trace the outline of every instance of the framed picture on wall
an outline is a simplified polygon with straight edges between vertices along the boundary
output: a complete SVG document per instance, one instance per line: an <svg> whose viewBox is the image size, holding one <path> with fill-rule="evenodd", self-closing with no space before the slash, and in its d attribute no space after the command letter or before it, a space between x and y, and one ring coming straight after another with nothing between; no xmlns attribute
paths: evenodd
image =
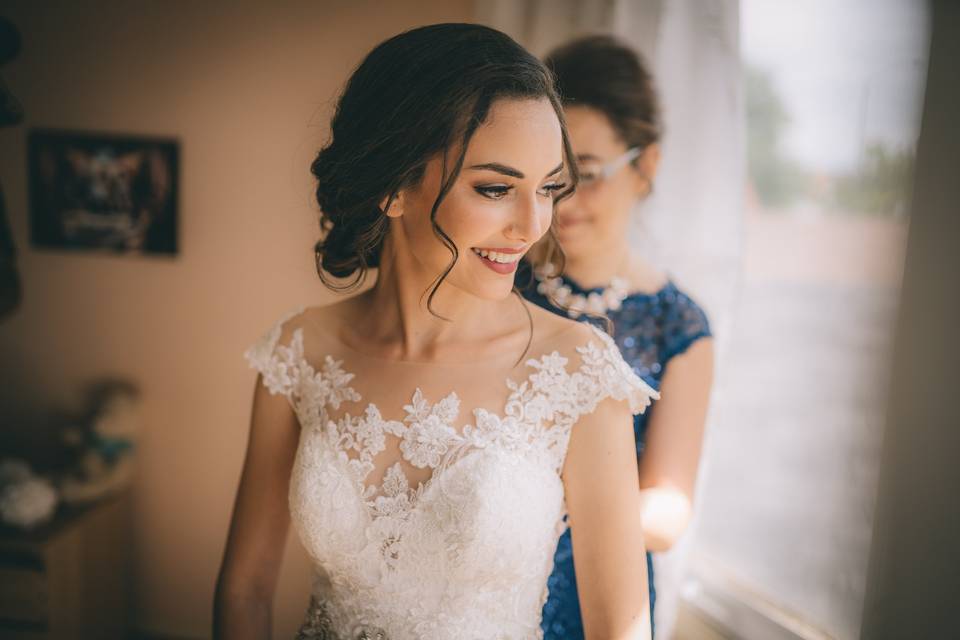
<svg viewBox="0 0 960 640"><path fill-rule="evenodd" d="M175 140L136 136L34 129L29 132L28 150L31 244L36 247L91 250L138 254L177 254L177 221L179 143Z"/></svg>

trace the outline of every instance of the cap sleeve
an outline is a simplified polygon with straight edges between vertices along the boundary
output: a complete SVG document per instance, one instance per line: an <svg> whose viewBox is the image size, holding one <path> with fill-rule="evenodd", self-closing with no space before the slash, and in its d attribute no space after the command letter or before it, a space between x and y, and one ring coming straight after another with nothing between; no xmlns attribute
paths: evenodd
<svg viewBox="0 0 960 640"><path fill-rule="evenodd" d="M662 330L664 345L663 359L664 363L675 357L684 353L693 343L702 338L712 337L711 329L707 315L697 303L685 293L677 289L675 293L673 303L665 309L666 318Z"/></svg>
<svg viewBox="0 0 960 640"><path fill-rule="evenodd" d="M549 448L554 452L557 472L563 468L571 435L581 422L589 431L594 423L607 423L606 417L595 415L600 404L608 400L626 404L629 413L635 415L643 413L660 395L626 363L612 338L598 328L586 323L579 323L582 338L581 345L568 351L572 358L563 357L557 351L536 361L527 362L538 370L531 378L533 385L533 395L540 394L547 410L539 412L552 419L554 428L545 430ZM620 427L633 441L633 420L626 420Z"/></svg>
<svg viewBox="0 0 960 640"><path fill-rule="evenodd" d="M576 402L575 407L578 416L592 412L600 402L608 398L627 401L633 415L643 413L653 400L659 399L660 394L634 372L621 355L619 348L610 336L595 326L587 324L595 339L577 348L581 358L580 368L570 377Z"/></svg>
<svg viewBox="0 0 960 640"><path fill-rule="evenodd" d="M264 386L274 395L281 394L291 398L300 381L304 361L302 329L291 330L286 326L289 320L303 312L304 308L298 308L282 317L242 354L250 366L261 374Z"/></svg>

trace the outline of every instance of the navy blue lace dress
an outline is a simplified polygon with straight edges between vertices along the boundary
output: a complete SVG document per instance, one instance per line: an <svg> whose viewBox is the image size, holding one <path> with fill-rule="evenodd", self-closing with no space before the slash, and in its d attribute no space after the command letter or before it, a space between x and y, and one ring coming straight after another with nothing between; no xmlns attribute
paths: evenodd
<svg viewBox="0 0 960 640"><path fill-rule="evenodd" d="M656 293L635 293L627 296L619 310L607 312L607 317L614 323L614 338L625 360L648 384L659 390L665 368L672 358L683 353L697 340L711 335L708 319L702 309L670 280ZM560 538L554 560L554 568L548 582L549 596L544 608L541 625L545 640L565 640L582 639L584 635L576 585L570 531L569 527ZM529 265L523 261L519 266L515 282L525 298L546 309L562 315L567 313L551 304L537 289L537 281L531 278ZM633 418L638 461L643 454L648 420L657 407L655 402L646 412ZM651 622L656 598L652 557L648 551L647 561ZM602 289L584 289L568 277L562 280L576 294L586 295ZM605 329L603 321L580 315L579 320L592 322Z"/></svg>

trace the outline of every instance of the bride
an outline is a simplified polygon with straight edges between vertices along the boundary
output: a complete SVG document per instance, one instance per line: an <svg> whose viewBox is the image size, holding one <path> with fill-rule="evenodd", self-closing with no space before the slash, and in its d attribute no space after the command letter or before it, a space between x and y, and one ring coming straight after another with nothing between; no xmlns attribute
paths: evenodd
<svg viewBox="0 0 960 640"><path fill-rule="evenodd" d="M360 639L536 638L557 539L570 526L586 638L649 638L650 624L632 419L658 395L626 365L612 340L598 329L555 315L525 301L512 286L517 262L551 227L555 202L572 192L576 176L560 106L549 74L539 61L503 33L479 25L439 24L402 33L377 46L357 68L344 89L331 124L331 139L312 163L324 237L315 248L320 278L332 289L358 284L375 268L374 287L333 305L302 307L284 315L244 354L259 374L254 394L248 446L216 592L213 630L218 638L265 638L270 636L272 601L288 528L292 522L317 571L311 601L298 638Z"/></svg>

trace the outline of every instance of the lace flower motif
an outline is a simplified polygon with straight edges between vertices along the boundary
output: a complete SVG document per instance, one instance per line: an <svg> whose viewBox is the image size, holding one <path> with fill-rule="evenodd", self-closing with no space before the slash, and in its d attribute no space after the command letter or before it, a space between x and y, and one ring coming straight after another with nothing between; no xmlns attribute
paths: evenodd
<svg viewBox="0 0 960 640"><path fill-rule="evenodd" d="M382 486L382 495L376 497L372 503L376 517L386 517L399 516L406 511L411 502L411 493L408 480L402 470L401 464L398 462L387 469Z"/></svg>
<svg viewBox="0 0 960 640"><path fill-rule="evenodd" d="M386 448L385 434L401 435L405 427L401 422L384 420L378 408L373 404L369 404L363 415L354 417L348 412L337 420L328 422L327 433L335 444L340 459L353 469L360 493L368 501L378 492L375 486L365 486L365 480L374 467L373 458ZM353 452L353 457L348 453Z"/></svg>
<svg viewBox="0 0 960 640"><path fill-rule="evenodd" d="M285 323L304 311L302 307L287 314L277 322L243 354L250 366L261 373L264 384L272 394L281 394L287 396L303 415L319 417L319 411L328 405L336 410L345 401L360 401L360 396L349 384L355 375L343 370L342 363L327 355L319 373L305 360L303 331L300 327L293 331L288 345L279 344Z"/></svg>
<svg viewBox="0 0 960 640"><path fill-rule="evenodd" d="M320 372L311 377L317 386L320 396L324 398L324 403L329 405L334 409L338 409L343 402L351 401L355 402L360 401L361 396L348 384L356 375L344 371L342 367L342 360L335 360L328 355L325 359Z"/></svg>
<svg viewBox="0 0 960 640"><path fill-rule="evenodd" d="M457 434L451 425L456 419L459 412L459 400L456 394L452 393L431 407L418 387L411 403L403 408L407 413L405 420L409 425L403 434L400 448L403 455L411 464L419 468L436 468L440 463L442 457L457 438Z"/></svg>

